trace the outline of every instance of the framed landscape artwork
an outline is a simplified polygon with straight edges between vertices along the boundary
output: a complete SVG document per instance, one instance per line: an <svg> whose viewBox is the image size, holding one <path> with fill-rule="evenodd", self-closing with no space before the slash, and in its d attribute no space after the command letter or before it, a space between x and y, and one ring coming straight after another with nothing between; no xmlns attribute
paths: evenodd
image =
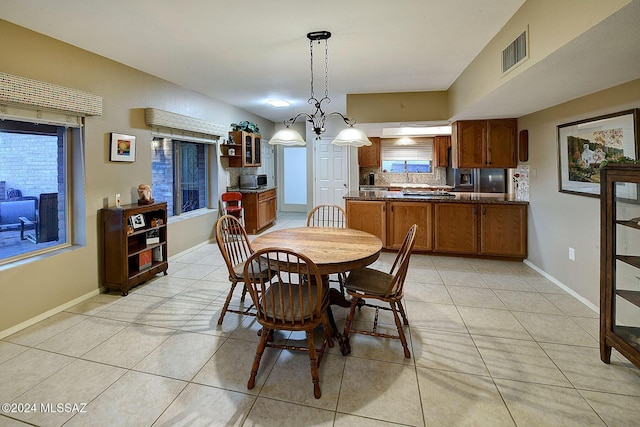
<svg viewBox="0 0 640 427"><path fill-rule="evenodd" d="M599 169L602 161L617 162L626 158L635 160L639 159L637 144L638 116L639 108L612 114L560 125L557 128L559 164L559 191L587 196L600 197L600 176ZM628 194L635 199L637 195Z"/></svg>

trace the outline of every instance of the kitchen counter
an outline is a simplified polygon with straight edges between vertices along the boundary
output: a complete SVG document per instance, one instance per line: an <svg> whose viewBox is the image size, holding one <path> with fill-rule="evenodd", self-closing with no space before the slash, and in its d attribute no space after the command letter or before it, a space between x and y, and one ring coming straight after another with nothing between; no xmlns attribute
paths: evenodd
<svg viewBox="0 0 640 427"><path fill-rule="evenodd" d="M259 193L275 189L278 188L274 185L268 185L266 186L260 187L256 189L251 189L241 188L237 186L233 187L227 187L227 191L232 192L239 192L244 194L248 194Z"/></svg>
<svg viewBox="0 0 640 427"><path fill-rule="evenodd" d="M521 204L528 205L529 201L516 200L515 194L501 193L484 193L462 192L451 192L446 195L436 194L419 194L419 191L412 192L412 194L405 194L401 191L373 190L366 190L362 191L352 191L344 196L344 200L383 201L411 201L467 203L500 204Z"/></svg>

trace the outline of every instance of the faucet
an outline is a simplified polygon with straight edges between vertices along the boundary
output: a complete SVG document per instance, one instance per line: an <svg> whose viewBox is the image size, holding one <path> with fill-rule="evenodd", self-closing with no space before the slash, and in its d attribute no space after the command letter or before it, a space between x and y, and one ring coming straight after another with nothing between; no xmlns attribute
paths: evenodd
<svg viewBox="0 0 640 427"><path fill-rule="evenodd" d="M409 174L408 169L405 168L405 182L408 183L409 183Z"/></svg>

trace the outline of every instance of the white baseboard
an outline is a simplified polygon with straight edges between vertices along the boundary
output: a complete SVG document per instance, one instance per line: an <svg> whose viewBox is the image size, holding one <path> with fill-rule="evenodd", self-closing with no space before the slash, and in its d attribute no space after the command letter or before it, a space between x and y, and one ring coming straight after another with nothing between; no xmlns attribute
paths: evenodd
<svg viewBox="0 0 640 427"><path fill-rule="evenodd" d="M35 324L53 315L57 314L90 298L103 292L104 288L99 288L84 295L52 309L39 315L3 331L0 331L0 340L19 331Z"/></svg>
<svg viewBox="0 0 640 427"><path fill-rule="evenodd" d="M565 285L554 277L550 275L529 261L526 258L523 262L562 289L584 304L595 312L599 314L599 307L593 304L593 303L577 293L573 290Z"/></svg>
<svg viewBox="0 0 640 427"><path fill-rule="evenodd" d="M27 320L8 329L0 332L0 340L19 331L35 324L51 316L59 313L92 297L104 292L104 288L101 287L84 295L45 312L37 316ZM185 254L204 246L215 242L215 239L211 239L172 256L168 260L175 259Z"/></svg>

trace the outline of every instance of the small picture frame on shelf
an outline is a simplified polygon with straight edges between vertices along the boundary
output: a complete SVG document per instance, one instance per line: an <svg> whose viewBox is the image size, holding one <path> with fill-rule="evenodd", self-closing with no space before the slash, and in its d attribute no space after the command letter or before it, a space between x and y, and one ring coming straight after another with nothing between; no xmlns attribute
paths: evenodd
<svg viewBox="0 0 640 427"><path fill-rule="evenodd" d="M155 228L151 229L146 232L146 243L147 245L158 244L160 241L160 236L159 229Z"/></svg>
<svg viewBox="0 0 640 427"><path fill-rule="evenodd" d="M133 228L135 230L146 227L145 226L145 220L143 215L141 214L137 214L130 216L129 219L130 224Z"/></svg>

